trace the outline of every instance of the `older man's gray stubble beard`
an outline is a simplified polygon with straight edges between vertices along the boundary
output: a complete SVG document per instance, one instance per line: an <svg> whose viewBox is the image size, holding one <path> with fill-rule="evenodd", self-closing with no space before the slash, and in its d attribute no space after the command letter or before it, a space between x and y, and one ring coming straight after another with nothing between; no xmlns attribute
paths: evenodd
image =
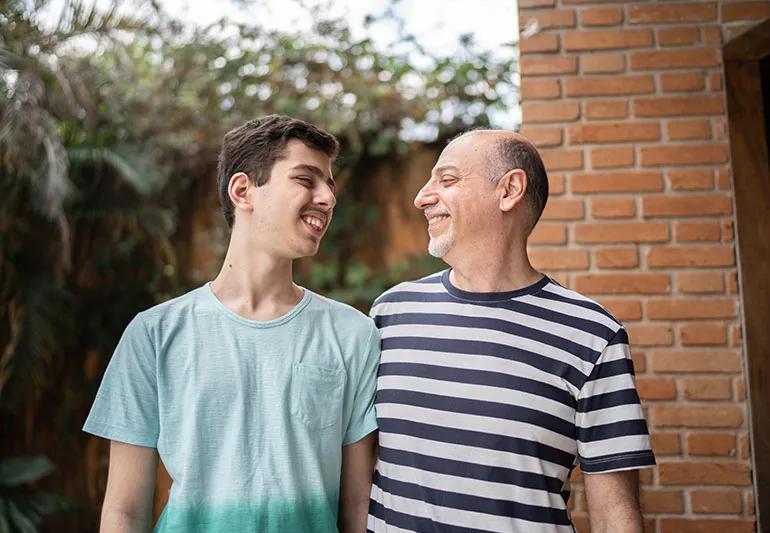
<svg viewBox="0 0 770 533"><path fill-rule="evenodd" d="M431 237L429 242L428 249L430 255L439 258L443 258L452 246L453 242L453 233L450 227L445 233L436 237Z"/></svg>

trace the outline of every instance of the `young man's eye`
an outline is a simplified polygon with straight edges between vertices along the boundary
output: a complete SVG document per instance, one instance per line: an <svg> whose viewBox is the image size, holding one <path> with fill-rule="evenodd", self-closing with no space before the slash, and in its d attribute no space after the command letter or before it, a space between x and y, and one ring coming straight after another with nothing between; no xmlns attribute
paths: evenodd
<svg viewBox="0 0 770 533"><path fill-rule="evenodd" d="M313 185L313 179L307 176L298 176L296 179L303 185L308 187L312 187Z"/></svg>

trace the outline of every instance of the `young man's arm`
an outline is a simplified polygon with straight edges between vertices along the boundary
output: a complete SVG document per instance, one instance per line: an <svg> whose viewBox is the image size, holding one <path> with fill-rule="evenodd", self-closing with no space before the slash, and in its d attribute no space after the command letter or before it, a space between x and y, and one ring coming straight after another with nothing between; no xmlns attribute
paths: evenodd
<svg viewBox="0 0 770 533"><path fill-rule="evenodd" d="M342 448L342 464L340 486L340 496L339 525L341 533L362 533L366 531L366 527L372 478L376 457L377 432L375 431L358 441Z"/></svg>
<svg viewBox="0 0 770 533"><path fill-rule="evenodd" d="M642 533L643 529L638 492L638 470L617 471L619 472L587 474L583 475L586 494L591 531L595 533Z"/></svg>
<svg viewBox="0 0 770 533"><path fill-rule="evenodd" d="M107 488L101 516L101 533L129 533L140 532L145 533L151 531L153 500L158 459L157 449L133 445L111 440Z"/></svg>

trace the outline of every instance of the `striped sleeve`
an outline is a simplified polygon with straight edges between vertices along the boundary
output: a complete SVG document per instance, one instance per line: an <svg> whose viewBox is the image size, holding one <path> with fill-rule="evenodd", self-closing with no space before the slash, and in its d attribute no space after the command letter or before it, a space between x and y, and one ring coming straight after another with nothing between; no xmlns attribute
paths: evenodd
<svg viewBox="0 0 770 533"><path fill-rule="evenodd" d="M655 462L650 443L649 434L634 381L634 373L626 330L621 327L609 341L579 393L575 421L577 433L578 454L581 468L585 473L602 473L654 466Z"/></svg>

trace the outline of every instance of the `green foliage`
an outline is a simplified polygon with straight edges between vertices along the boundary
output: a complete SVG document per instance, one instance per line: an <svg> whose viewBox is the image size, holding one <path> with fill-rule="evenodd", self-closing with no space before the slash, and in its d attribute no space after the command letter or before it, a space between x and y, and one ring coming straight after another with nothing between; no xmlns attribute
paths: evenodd
<svg viewBox="0 0 770 533"><path fill-rule="evenodd" d="M46 492L34 489L33 484L41 478L48 476L54 471L53 465L46 457L36 456L32 457L16 457L0 461L0 532L11 532L32 533L36 532L44 516L66 511L72 507L71 503L56 495Z"/></svg>

